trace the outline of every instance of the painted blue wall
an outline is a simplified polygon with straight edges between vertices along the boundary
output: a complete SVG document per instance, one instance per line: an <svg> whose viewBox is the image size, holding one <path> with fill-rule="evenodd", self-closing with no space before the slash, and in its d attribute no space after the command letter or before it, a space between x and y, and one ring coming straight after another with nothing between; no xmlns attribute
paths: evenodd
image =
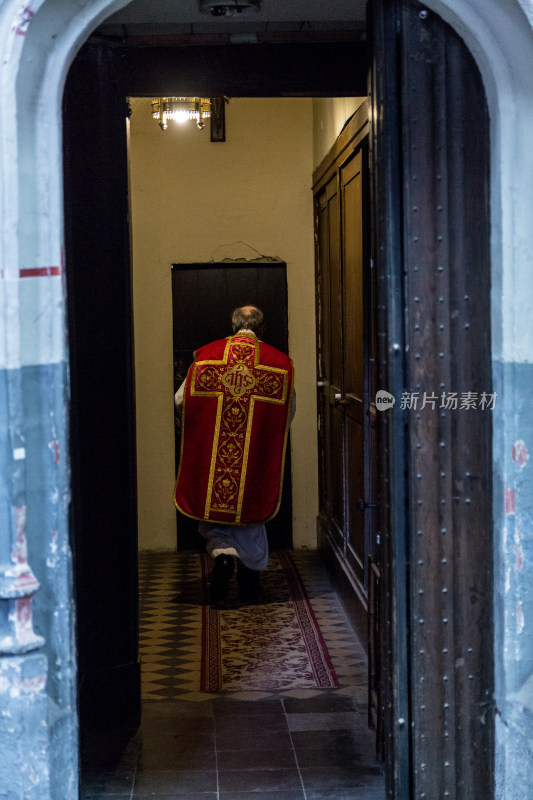
<svg viewBox="0 0 533 800"><path fill-rule="evenodd" d="M76 800L78 793L76 697L73 689L75 670L74 620L71 553L68 538L69 490L68 449L66 438L66 393L67 377L65 363L0 371L0 568L4 575L12 574L18 560L13 556L13 508L26 507L27 562L40 585L32 598L34 631L44 638L44 647L37 639L26 654L23 638L14 654L0 656L0 797L29 800ZM13 600L0 599L0 640L9 623L1 614ZM14 443L19 450L17 460L12 459Z"/></svg>
<svg viewBox="0 0 533 800"><path fill-rule="evenodd" d="M29 561L41 586L33 599L35 631L44 635L48 667L49 726L51 739L55 745L51 749L51 772L54 784L62 788L64 798L77 797L77 738L76 706L73 677L75 669L74 610L71 549L68 536L69 493L68 444L65 433L67 429L67 366L62 363L21 369L27 462L26 467L27 529Z"/></svg>
<svg viewBox="0 0 533 800"><path fill-rule="evenodd" d="M495 490L495 572L499 579L495 588L495 618L497 622L495 646L496 658L496 694L498 742L498 761L506 767L496 773L497 800L531 800L533 789L531 773L533 761L533 459L530 454L533 449L533 363L507 363L495 366L495 387L501 401L499 423L495 427L495 454L503 454L503 458L495 459L494 482Z"/></svg>

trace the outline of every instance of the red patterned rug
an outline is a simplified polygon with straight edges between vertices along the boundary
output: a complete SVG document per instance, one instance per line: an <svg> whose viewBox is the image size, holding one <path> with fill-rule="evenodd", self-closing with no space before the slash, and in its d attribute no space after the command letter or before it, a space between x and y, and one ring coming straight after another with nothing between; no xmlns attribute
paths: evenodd
<svg viewBox="0 0 533 800"><path fill-rule="evenodd" d="M264 598L257 605L240 605L235 597L233 586L228 600L220 610L204 605L202 619L202 662L200 688L202 692L268 691L315 688L333 688L338 686L338 681L325 643L305 589L289 552L282 551L271 554L268 567L261 575L261 582L265 590ZM202 566L205 586L212 560L205 555Z"/></svg>

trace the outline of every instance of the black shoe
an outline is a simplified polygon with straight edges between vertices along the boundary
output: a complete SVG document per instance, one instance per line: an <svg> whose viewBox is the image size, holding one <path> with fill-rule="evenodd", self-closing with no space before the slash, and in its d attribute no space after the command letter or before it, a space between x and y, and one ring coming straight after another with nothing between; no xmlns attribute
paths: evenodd
<svg viewBox="0 0 533 800"><path fill-rule="evenodd" d="M233 557L227 554L221 554L215 558L212 574L210 588L210 598L212 602L217 602L225 600L228 594L229 588L229 582L234 572L234 561Z"/></svg>
<svg viewBox="0 0 533 800"><path fill-rule="evenodd" d="M259 581L260 571L250 569L240 562L238 563L237 580L239 591L239 600L246 603L255 602L261 598L264 594L264 590Z"/></svg>

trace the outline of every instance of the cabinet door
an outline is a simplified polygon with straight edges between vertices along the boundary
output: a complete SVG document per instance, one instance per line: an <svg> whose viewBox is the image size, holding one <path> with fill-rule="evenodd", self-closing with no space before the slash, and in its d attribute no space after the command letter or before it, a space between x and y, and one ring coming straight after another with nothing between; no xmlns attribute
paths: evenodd
<svg viewBox="0 0 533 800"><path fill-rule="evenodd" d="M321 490L321 513L327 520L328 530L338 547L344 552L344 529L345 525L343 412L341 403L343 376L342 315L342 281L340 235L340 213L337 175L330 180L317 198L318 244L319 341L319 407Z"/></svg>
<svg viewBox="0 0 533 800"><path fill-rule="evenodd" d="M365 305L363 218L363 159L361 150L340 169L342 209L343 277L343 385L342 399L346 476L346 556L360 584L365 585L366 542L365 536L365 444L369 444L365 432L368 419L368 398L365 389L365 325L368 309Z"/></svg>
<svg viewBox="0 0 533 800"><path fill-rule="evenodd" d="M363 139L361 146L353 148L335 163L334 175L316 196L317 251L318 367L319 376L321 507L321 521L327 532L329 543L350 579L363 611L368 613L367 624L369 668L369 722L378 734L377 749L382 752L382 720L380 712L380 624L378 587L380 578L378 502L378 455L376 407L374 401L376 390L375 282L369 254L367 229L368 209L367 187L368 165L366 143Z"/></svg>
<svg viewBox="0 0 533 800"><path fill-rule="evenodd" d="M361 146L344 157L335 172L316 197L317 246L318 254L317 263L319 410L321 469L321 516L332 544L348 568L365 611L368 580L368 560L373 548L376 500L374 496L376 451L375 442L375 409L371 401L375 393L372 377L373 350L372 300L365 230L365 191L366 151Z"/></svg>

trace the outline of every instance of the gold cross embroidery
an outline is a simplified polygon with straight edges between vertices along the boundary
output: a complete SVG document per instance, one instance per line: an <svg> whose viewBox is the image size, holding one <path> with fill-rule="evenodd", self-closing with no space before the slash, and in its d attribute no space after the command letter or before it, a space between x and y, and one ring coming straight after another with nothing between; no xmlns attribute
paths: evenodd
<svg viewBox="0 0 533 800"><path fill-rule="evenodd" d="M217 397L217 410L209 480L205 508L205 517L209 518L211 511L229 514L238 524L241 515L255 401L274 403L282 405L287 403L288 379L287 370L259 364L259 343L230 337L227 341L223 359L219 361L208 360L195 362L191 383L191 395Z"/></svg>

